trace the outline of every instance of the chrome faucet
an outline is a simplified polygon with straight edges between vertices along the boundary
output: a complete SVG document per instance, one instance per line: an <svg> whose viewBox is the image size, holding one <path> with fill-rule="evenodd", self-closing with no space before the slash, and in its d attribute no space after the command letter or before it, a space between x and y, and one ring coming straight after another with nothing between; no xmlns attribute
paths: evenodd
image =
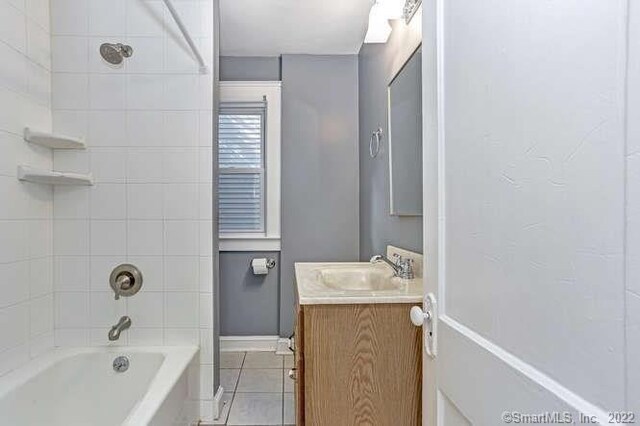
<svg viewBox="0 0 640 426"><path fill-rule="evenodd" d="M369 262L374 263L383 262L392 268L395 277L398 277L402 279L414 279L413 264L413 260L408 258L406 260L397 254L394 254L395 262L391 261L386 257L382 255L376 255L371 258Z"/></svg>
<svg viewBox="0 0 640 426"><path fill-rule="evenodd" d="M120 318L117 324L112 327L108 334L109 341L115 341L119 339L121 332L131 327L132 322L129 316L124 316Z"/></svg>

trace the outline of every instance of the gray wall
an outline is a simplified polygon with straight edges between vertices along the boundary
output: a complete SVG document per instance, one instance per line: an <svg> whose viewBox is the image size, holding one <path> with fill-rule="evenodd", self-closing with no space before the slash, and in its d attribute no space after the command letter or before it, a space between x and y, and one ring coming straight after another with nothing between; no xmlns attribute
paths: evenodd
<svg viewBox="0 0 640 426"><path fill-rule="evenodd" d="M281 78L281 62L279 57L220 57L220 81L279 81Z"/></svg>
<svg viewBox="0 0 640 426"><path fill-rule="evenodd" d="M221 336L255 335L278 335L280 311L279 253L237 252L220 252L220 320ZM220 80L225 81L279 81L281 77L280 57L220 57ZM249 262L255 257L264 257L268 254L277 259L277 267L264 278L256 277L249 272Z"/></svg>
<svg viewBox="0 0 640 426"><path fill-rule="evenodd" d="M387 86L420 44L421 34L413 19L412 26L408 27L399 21L393 22L394 30L387 44L364 44L358 56L359 62L359 87L360 169L360 259L365 260L376 254L385 253L387 244L391 244L414 251L422 252L422 217L404 217L390 216L389 185L389 153L387 141L388 130L387 117ZM369 158L369 136L379 127L383 128L384 136L379 155L374 159Z"/></svg>
<svg viewBox="0 0 640 426"><path fill-rule="evenodd" d="M245 252L220 252L221 287L220 292L221 335L273 335L288 336L293 330L294 312L294 261L354 261L359 257L358 148L358 56L326 56L286 55L281 58L268 57L221 57L221 80L233 81L282 80L282 251L279 263L280 271L272 271L262 283L247 272L250 259L257 256L264 257L267 253ZM280 285L275 281L280 274Z"/></svg>
<svg viewBox="0 0 640 426"><path fill-rule="evenodd" d="M282 249L280 335L285 336L292 332L294 319L294 263L301 261L355 261L359 257L358 148L358 59L355 55L336 56L282 55L283 104L282 117Z"/></svg>
<svg viewBox="0 0 640 426"><path fill-rule="evenodd" d="M222 319L221 336L274 335L279 335L279 292L280 252L220 252L221 271L220 306ZM250 265L251 258L275 258L276 266L267 275L257 276L253 274Z"/></svg>

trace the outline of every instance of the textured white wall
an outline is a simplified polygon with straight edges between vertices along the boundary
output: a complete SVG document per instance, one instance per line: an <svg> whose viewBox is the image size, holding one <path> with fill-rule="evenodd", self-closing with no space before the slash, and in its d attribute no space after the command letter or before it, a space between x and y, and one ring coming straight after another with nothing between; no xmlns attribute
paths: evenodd
<svg viewBox="0 0 640 426"><path fill-rule="evenodd" d="M450 316L500 346L594 404L609 409L621 409L625 399L625 284L624 280L625 150L624 108L626 51L626 1L560 1L543 5L537 1L512 2L500 0L481 2L458 0L445 3L444 51L446 218L446 312Z"/></svg>
<svg viewBox="0 0 640 426"><path fill-rule="evenodd" d="M640 357L640 5L636 2L629 2L628 66L627 115L627 139L626 156L627 178L627 207L626 214L627 218L626 285L626 317L627 355L626 359L627 373L627 409L640 414L640 365L638 361Z"/></svg>
<svg viewBox="0 0 640 426"><path fill-rule="evenodd" d="M50 99L50 71L51 67L48 0L0 0L0 376L53 346L52 217L53 195L50 187L18 182L16 175L18 163L51 169L52 155L50 150L33 146L24 142L22 135L24 127L28 126L47 131L51 126Z"/></svg>
<svg viewBox="0 0 640 426"><path fill-rule="evenodd" d="M132 328L124 332L118 344L141 345L201 344L201 375L203 407L211 411L213 371L212 338L212 242L211 234L212 160L212 75L198 75L198 65L162 2L141 0L54 0L52 4L53 118L54 128L61 133L86 135L89 149L84 152L55 152L54 165L59 170L92 171L97 184L90 188L56 188L54 196L54 218L56 314L56 345L108 345L107 331L124 313L132 318ZM179 0L175 5L209 63L212 63L213 0ZM125 262L136 264L145 276L143 290L133 297L116 301L107 281L112 267ZM134 47L133 56L120 67L111 67L102 61L97 50L102 42L124 42Z"/></svg>

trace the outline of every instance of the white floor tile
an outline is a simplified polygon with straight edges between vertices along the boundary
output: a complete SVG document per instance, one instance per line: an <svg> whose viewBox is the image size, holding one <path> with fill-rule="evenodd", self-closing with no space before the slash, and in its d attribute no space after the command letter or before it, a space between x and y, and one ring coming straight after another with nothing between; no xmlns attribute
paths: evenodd
<svg viewBox="0 0 640 426"><path fill-rule="evenodd" d="M251 393L264 392L266 393L283 392L282 369L243 369L240 375L240 379L238 383L237 392L246 392Z"/></svg>
<svg viewBox="0 0 640 426"><path fill-rule="evenodd" d="M220 368L226 369L224 368L237 369L242 368L245 356L245 352L220 352Z"/></svg>
<svg viewBox="0 0 640 426"><path fill-rule="evenodd" d="M283 420L282 409L282 405L283 397L281 393L248 393L244 394L236 394L231 407L227 425L281 425Z"/></svg>
<svg viewBox="0 0 640 426"><path fill-rule="evenodd" d="M237 384L240 371L239 369L220 369L220 384L226 392L234 392Z"/></svg>
<svg viewBox="0 0 640 426"><path fill-rule="evenodd" d="M295 417L295 400L293 394L285 394L283 403L284 409L284 414L283 424L288 426L289 425L295 425L296 420Z"/></svg>
<svg viewBox="0 0 640 426"><path fill-rule="evenodd" d="M287 355L283 357L284 359L284 367L285 369L289 369L294 367L294 356L292 355Z"/></svg>
<svg viewBox="0 0 640 426"><path fill-rule="evenodd" d="M293 393L294 391L294 380L290 378L288 372L290 371L286 368L283 373L284 391L286 393Z"/></svg>
<svg viewBox="0 0 640 426"><path fill-rule="evenodd" d="M257 368L261 369L272 368L283 368L283 357L272 352L250 352L246 354L244 363L243 368L250 368L248 369Z"/></svg>

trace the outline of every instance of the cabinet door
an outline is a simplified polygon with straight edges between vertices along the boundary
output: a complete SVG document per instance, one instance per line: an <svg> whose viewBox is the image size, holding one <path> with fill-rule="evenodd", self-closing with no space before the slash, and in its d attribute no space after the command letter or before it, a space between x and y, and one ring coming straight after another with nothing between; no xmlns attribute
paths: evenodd
<svg viewBox="0 0 640 426"><path fill-rule="evenodd" d="M357 305L314 305L304 306L304 316L305 422L311 426L348 426L359 425L382 426L421 426L421 387L422 331L411 323L409 313L411 304L362 304Z"/></svg>

